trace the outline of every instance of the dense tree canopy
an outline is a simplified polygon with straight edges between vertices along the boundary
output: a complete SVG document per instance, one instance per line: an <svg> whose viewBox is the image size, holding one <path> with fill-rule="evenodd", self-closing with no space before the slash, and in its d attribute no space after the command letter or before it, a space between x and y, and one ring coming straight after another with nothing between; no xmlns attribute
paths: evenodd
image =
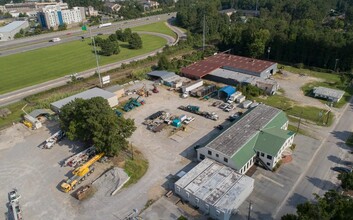
<svg viewBox="0 0 353 220"><path fill-rule="evenodd" d="M108 155L115 155L122 149L127 147L128 143L126 139L131 136L136 127L134 125L134 121L130 119L125 119L122 117L118 117L110 107L107 101L99 96L88 100L76 99L62 107L60 115L61 128L66 132L67 136L70 140L77 140L82 141L90 145L94 144L99 151L104 152Z"/></svg>
<svg viewBox="0 0 353 220"><path fill-rule="evenodd" d="M132 49L141 49L142 47L142 40L140 36L136 33L132 33L130 37L128 43L129 41L129 48Z"/></svg>
<svg viewBox="0 0 353 220"><path fill-rule="evenodd" d="M176 6L178 11L176 19L178 24L194 33L199 34L203 33L203 24L205 19L205 35L207 44L217 44L220 51L231 49L233 53L241 55L293 63L302 63L309 66L314 66L333 70L336 63L338 70L350 71L353 67L353 27L353 1L345 0L302 0L298 1L288 0L228 0L212 0L208 1L194 0L179 0ZM218 12L220 8L224 9L230 7L238 8L237 13L229 17ZM241 10L255 10L257 1L258 17L247 15Z"/></svg>
<svg viewBox="0 0 353 220"><path fill-rule="evenodd" d="M76 6L85 7L92 6L96 9L101 10L103 10L103 7L104 1L98 0L64 0L64 2L68 3L69 7L71 8Z"/></svg>
<svg viewBox="0 0 353 220"><path fill-rule="evenodd" d="M353 199L342 195L337 192L332 190L333 191L329 191L322 197L317 196L317 202L308 202L301 204L297 205L297 215L289 214L282 216L281 220L309 220L313 219L330 220L341 220L352 219L353 213Z"/></svg>
<svg viewBox="0 0 353 220"><path fill-rule="evenodd" d="M341 180L341 185L343 189L349 190L353 190L353 172L349 172L351 173L341 173L338 175L338 179Z"/></svg>

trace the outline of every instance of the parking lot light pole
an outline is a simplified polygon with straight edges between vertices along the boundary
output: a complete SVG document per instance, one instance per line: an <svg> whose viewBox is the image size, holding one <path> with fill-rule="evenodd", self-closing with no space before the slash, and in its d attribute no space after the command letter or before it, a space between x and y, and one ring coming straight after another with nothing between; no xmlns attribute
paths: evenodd
<svg viewBox="0 0 353 220"><path fill-rule="evenodd" d="M339 59L336 59L335 62L334 70L336 73L337 66L337 62L338 64Z"/></svg>
<svg viewBox="0 0 353 220"><path fill-rule="evenodd" d="M268 51L268 57L267 57L269 61L269 59L271 48L271 47L268 47L267 53Z"/></svg>

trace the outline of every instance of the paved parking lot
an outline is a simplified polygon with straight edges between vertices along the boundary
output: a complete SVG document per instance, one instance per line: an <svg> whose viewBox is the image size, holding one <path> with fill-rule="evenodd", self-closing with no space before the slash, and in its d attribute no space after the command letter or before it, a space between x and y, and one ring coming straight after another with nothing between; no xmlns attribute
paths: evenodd
<svg viewBox="0 0 353 220"><path fill-rule="evenodd" d="M277 172L266 171L259 167L252 177L255 179L254 191L245 203L241 206L238 214L234 219L248 219L249 204L252 203L251 219L274 219L274 216L279 206L293 186L296 181L305 168L317 148L320 144L320 141L301 135L297 135L294 140L296 147L292 156L293 160L287 164L282 164ZM288 206L291 207L295 210L296 206Z"/></svg>

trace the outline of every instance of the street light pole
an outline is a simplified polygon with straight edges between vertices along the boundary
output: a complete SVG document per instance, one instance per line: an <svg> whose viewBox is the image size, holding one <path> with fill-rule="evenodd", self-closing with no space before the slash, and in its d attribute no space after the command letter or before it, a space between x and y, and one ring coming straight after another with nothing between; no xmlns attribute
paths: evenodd
<svg viewBox="0 0 353 220"><path fill-rule="evenodd" d="M97 68L97 72L99 77L100 86L101 88L103 87L102 82L100 71L100 68L98 58L96 46L94 37L92 37L91 28L89 28L90 37L93 42L94 49L96 61Z"/></svg>
<svg viewBox="0 0 353 220"><path fill-rule="evenodd" d="M267 49L268 55L268 61L269 59L271 49L271 47L268 47L268 51Z"/></svg>
<svg viewBox="0 0 353 220"><path fill-rule="evenodd" d="M336 59L335 61L335 65L334 70L336 73L337 64L339 60L340 59Z"/></svg>

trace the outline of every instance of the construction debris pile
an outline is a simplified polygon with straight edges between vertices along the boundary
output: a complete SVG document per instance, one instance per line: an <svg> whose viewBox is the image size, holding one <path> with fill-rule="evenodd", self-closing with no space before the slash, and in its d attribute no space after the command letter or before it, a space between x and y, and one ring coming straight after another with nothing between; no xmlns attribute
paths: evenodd
<svg viewBox="0 0 353 220"><path fill-rule="evenodd" d="M108 197L115 194L129 179L128 175L125 173L123 169L116 167L114 167L106 172L102 175L96 180L92 183L97 190L96 194L100 194L104 196Z"/></svg>

